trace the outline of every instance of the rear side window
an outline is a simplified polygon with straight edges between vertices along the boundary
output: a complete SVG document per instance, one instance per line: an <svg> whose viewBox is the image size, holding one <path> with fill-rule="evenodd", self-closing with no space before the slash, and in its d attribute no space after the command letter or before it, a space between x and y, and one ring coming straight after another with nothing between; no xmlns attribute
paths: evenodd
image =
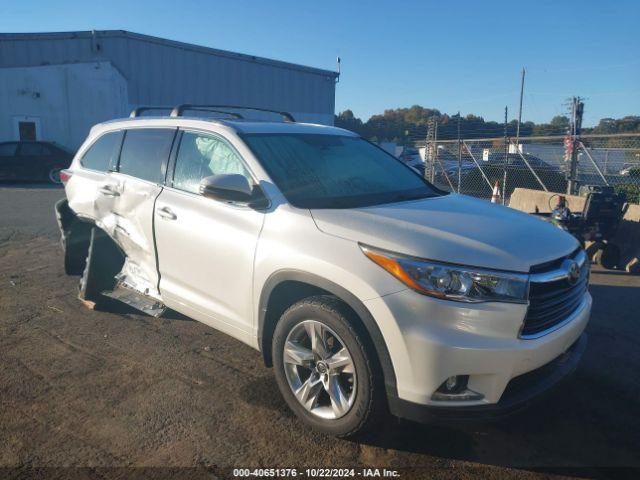
<svg viewBox="0 0 640 480"><path fill-rule="evenodd" d="M0 156L14 156L16 152L17 143L5 143L4 144L0 144Z"/></svg>
<svg viewBox="0 0 640 480"><path fill-rule="evenodd" d="M20 145L19 154L21 156L41 156L50 155L50 150L41 144L35 143L24 143Z"/></svg>
<svg viewBox="0 0 640 480"><path fill-rule="evenodd" d="M86 168L101 171L105 171L109 170L111 166L115 164L115 159L121 142L122 134L120 131L106 133L93 143L93 144L84 154L80 161L81 165Z"/></svg>
<svg viewBox="0 0 640 480"><path fill-rule="evenodd" d="M120 156L119 172L156 183L163 183L165 174L167 161L175 132L173 129L133 129L127 131L125 137Z"/></svg>

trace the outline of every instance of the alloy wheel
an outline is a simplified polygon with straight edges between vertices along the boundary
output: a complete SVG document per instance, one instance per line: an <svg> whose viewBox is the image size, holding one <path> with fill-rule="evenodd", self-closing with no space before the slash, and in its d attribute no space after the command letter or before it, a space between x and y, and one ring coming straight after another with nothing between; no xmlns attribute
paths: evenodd
<svg viewBox="0 0 640 480"><path fill-rule="evenodd" d="M357 382L355 367L350 353L342 340L334 331L324 324L315 320L304 320L296 325L287 336L283 351L284 370L290 387L295 397L305 409L314 415L324 419L336 419L342 417L350 410L355 398Z"/></svg>

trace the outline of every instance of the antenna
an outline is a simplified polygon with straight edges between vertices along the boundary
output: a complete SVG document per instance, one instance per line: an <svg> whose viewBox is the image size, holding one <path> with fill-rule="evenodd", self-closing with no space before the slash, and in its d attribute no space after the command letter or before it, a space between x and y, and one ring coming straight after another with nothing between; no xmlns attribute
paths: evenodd
<svg viewBox="0 0 640 480"><path fill-rule="evenodd" d="M341 57L339 56L338 55L336 59L337 65L337 71L338 75L337 75L335 83L339 83L341 72Z"/></svg>

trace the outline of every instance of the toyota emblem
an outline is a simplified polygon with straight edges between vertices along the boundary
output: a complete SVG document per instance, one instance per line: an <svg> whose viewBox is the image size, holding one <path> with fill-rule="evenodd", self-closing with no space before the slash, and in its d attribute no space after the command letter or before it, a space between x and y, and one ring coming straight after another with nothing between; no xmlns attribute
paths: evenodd
<svg viewBox="0 0 640 480"><path fill-rule="evenodd" d="M567 278L568 282L570 285L574 285L579 281L581 273L580 268L576 262L572 261L569 265L568 267Z"/></svg>

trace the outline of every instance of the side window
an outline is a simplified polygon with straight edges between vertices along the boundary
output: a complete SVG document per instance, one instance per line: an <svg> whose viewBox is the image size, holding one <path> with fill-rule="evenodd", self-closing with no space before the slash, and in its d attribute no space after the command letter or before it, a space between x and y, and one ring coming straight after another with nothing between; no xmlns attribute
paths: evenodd
<svg viewBox="0 0 640 480"><path fill-rule="evenodd" d="M137 129L127 130L121 152L118 172L156 183L163 183L166 165L175 132L173 129L150 129Z"/></svg>
<svg viewBox="0 0 640 480"><path fill-rule="evenodd" d="M40 153L44 156L49 156L53 155L53 153L51 147L45 144L40 144L40 145L42 149L42 153Z"/></svg>
<svg viewBox="0 0 640 480"><path fill-rule="evenodd" d="M215 136L192 132L184 132L176 158L173 182L173 187L179 189L194 193L199 193L199 185L201 180L206 177L218 174L243 174L252 184L253 181L241 158L227 142Z"/></svg>
<svg viewBox="0 0 640 480"><path fill-rule="evenodd" d="M20 145L19 152L19 156L41 156L45 154L44 148L40 144L34 143L24 143Z"/></svg>
<svg viewBox="0 0 640 480"><path fill-rule="evenodd" d="M0 144L0 156L8 156L10 157L15 155L16 151L17 144L15 143L2 143L4 144Z"/></svg>
<svg viewBox="0 0 640 480"><path fill-rule="evenodd" d="M101 171L107 171L115 162L115 157L118 152L122 136L122 131L108 132L96 140L88 150L84 154L80 161L82 166L91 169Z"/></svg>

